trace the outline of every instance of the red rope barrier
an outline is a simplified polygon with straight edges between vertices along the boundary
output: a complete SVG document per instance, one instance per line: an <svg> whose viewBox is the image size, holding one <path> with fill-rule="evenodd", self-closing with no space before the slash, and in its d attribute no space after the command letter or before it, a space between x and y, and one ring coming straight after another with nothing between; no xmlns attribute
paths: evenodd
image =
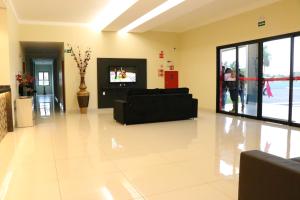
<svg viewBox="0 0 300 200"><path fill-rule="evenodd" d="M282 77L278 78L263 78L260 80L266 83L266 89L265 87L268 97L272 97L273 96L270 85L269 86L269 81L289 81L292 79L289 77ZM260 78L252 77L239 77L239 80L242 81L258 81L259 79ZM222 82L224 81L220 81L220 99L219 101L220 105L221 108L222 104L222 98L223 92L222 94L223 89L222 86ZM300 80L300 76L295 76L297 77L293 77L292 80ZM223 79L223 76L221 76L221 80ZM235 80L230 80L233 81ZM226 82L225 80L224 82Z"/></svg>
<svg viewBox="0 0 300 200"><path fill-rule="evenodd" d="M288 77L283 77L279 78L262 78L262 81L288 81L291 79ZM240 77L239 80L242 81L257 81L260 79L253 77ZM300 77L293 77L292 80L300 80Z"/></svg>

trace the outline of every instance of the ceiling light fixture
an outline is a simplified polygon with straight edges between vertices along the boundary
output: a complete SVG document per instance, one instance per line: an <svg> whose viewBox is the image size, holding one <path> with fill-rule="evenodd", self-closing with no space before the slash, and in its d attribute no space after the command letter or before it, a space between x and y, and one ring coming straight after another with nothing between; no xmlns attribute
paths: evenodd
<svg viewBox="0 0 300 200"><path fill-rule="evenodd" d="M186 0L167 0L167 1L163 3L157 7L147 13L120 30L118 32L122 34L130 31L144 23L157 16L178 5L185 1Z"/></svg>
<svg viewBox="0 0 300 200"><path fill-rule="evenodd" d="M132 6L139 1L137 0L110 0L108 4L106 5L104 9L102 9L95 19L90 25L93 29L100 32L101 31L110 24L117 18Z"/></svg>

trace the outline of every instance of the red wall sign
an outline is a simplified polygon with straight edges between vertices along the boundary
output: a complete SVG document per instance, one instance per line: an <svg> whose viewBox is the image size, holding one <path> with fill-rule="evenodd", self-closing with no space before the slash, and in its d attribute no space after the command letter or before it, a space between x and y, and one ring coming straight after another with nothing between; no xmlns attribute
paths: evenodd
<svg viewBox="0 0 300 200"><path fill-rule="evenodd" d="M162 69L158 69L158 75L159 77L163 77L164 75L164 70Z"/></svg>
<svg viewBox="0 0 300 200"><path fill-rule="evenodd" d="M164 52L162 50L159 54L159 58L163 59L164 57Z"/></svg>

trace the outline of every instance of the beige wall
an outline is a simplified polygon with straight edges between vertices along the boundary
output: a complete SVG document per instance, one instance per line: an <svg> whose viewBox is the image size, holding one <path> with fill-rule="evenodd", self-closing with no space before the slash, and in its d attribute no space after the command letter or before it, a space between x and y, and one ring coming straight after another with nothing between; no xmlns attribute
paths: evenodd
<svg viewBox="0 0 300 200"><path fill-rule="evenodd" d="M10 85L12 93L12 102L16 99L18 90L16 88L17 84L15 78L17 72L21 71L22 65L22 58L20 46L19 41L19 32L18 28L19 26L14 16L9 8L5 9L0 7L0 71L1 69L0 76L0 85ZM14 111L13 114L14 116Z"/></svg>
<svg viewBox="0 0 300 200"><path fill-rule="evenodd" d="M6 9L0 8L0 71L1 69L0 78L0 85L10 85L10 75L9 58L9 54L8 35L7 16L7 14Z"/></svg>
<svg viewBox="0 0 300 200"><path fill-rule="evenodd" d="M215 110L216 88L216 47L222 45L282 34L291 32L300 31L300 0L284 0L271 5L233 17L180 34L172 33L150 32L139 34L129 34L126 36L121 36L116 33L110 32L97 33L85 27L72 27L33 25L17 25L14 18L9 17L9 39L10 54L9 61L12 66L3 68L9 73L0 73L0 79L7 82L16 83L12 80L14 75L21 67L21 53L18 42L19 41L62 42L85 48L91 47L92 51L92 59L87 70L86 81L88 89L91 93L90 104L90 109L97 109L97 73L96 58L102 57L125 58L146 58L148 61L148 69L147 73L148 81L148 88L163 87L163 78L157 77L157 72L160 62L158 58L158 54L160 50L164 50L167 56L166 60L173 60L177 68L180 72L180 86L186 86L190 88L195 97L199 99L199 107L208 109ZM65 62L66 106L68 111L77 109L76 93L79 85L79 75L75 63L69 54L65 54L64 60ZM260 17L264 17L267 23L265 27L261 28L257 28L257 22ZM0 11L0 31L5 27L6 20L2 18L7 16ZM3 62L9 62L4 59L0 59L1 67L6 66ZM0 35L0 40L5 42L5 33ZM6 50L0 50L3 54L0 55L5 57ZM175 53L172 48L177 48ZM10 74L10 79L6 74Z"/></svg>
<svg viewBox="0 0 300 200"><path fill-rule="evenodd" d="M0 8L0 71L0 85L4 84L7 85L11 85L12 91L12 99L14 100L16 96L16 90L15 71L17 71L19 67L22 67L18 64L20 60L18 56L20 52L18 38L18 31L17 29L18 25L16 22L15 17L11 14L10 10ZM12 158L15 152L15 146L13 141L7 141L9 142L1 143L1 145L5 145L7 146L2 146L5 150L3 155L0 155L1 159L0 172L0 180L4 180L6 177L7 166L9 166ZM5 140L14 140L14 137L6 137Z"/></svg>
<svg viewBox="0 0 300 200"><path fill-rule="evenodd" d="M15 77L17 73L22 71L22 60L23 60L22 56L22 52L19 40L19 25L17 22L15 17L10 9L8 7L7 11L8 29L8 30L9 60L10 72L9 77L10 75L10 83L12 91L12 99L14 100L18 95L17 83Z"/></svg>
<svg viewBox="0 0 300 200"><path fill-rule="evenodd" d="M16 96L16 82L15 77L16 73L20 71L22 67L22 58L20 46L19 41L19 33L18 26L17 22L10 9L4 9L0 8L0 67L1 71L0 76L0 85L11 85L13 100Z"/></svg>
<svg viewBox="0 0 300 200"><path fill-rule="evenodd" d="M90 104L89 108L93 109L97 108L97 72L96 59L101 57L105 58L146 58L148 62L147 76L148 80L148 88L163 87L163 79L157 76L157 72L159 65L159 60L158 55L160 50L164 50L169 59L175 61L176 65L176 54L173 50L178 43L178 34L168 33L150 32L143 34L129 34L125 36L120 36L118 33L108 32L97 33L88 28L82 27L64 27L54 26L32 25L20 25L20 41L31 41L64 42L67 49L66 44L69 43L76 47L78 45L82 48L90 47L92 51L92 58L87 69L86 80L87 88L90 93ZM76 95L79 85L79 73L75 63L70 55L71 54L65 54L65 65L66 107L68 111L78 109Z"/></svg>
<svg viewBox="0 0 300 200"><path fill-rule="evenodd" d="M285 0L277 3L224 20L193 30L183 33L180 39L180 63L182 67L181 73L182 85L185 85L189 87L194 95L199 101L199 107L212 110L216 109L216 47L218 46L240 42L293 32L300 31L300 0ZM257 28L257 22L260 17L264 17L266 21L266 26L262 28Z"/></svg>

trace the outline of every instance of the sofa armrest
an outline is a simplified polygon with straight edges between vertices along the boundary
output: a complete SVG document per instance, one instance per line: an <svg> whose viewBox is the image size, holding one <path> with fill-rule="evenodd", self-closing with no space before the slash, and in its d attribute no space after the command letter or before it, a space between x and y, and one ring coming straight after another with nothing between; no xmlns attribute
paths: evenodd
<svg viewBox="0 0 300 200"><path fill-rule="evenodd" d="M198 99L194 99L193 97L192 102L192 116L193 118L197 118L198 114Z"/></svg>
<svg viewBox="0 0 300 200"><path fill-rule="evenodd" d="M239 189L238 196L238 200L300 200L300 164L297 162L291 160L285 159L269 154L259 151L249 151L241 153L240 162Z"/></svg>
<svg viewBox="0 0 300 200"><path fill-rule="evenodd" d="M123 100L115 100L114 102L113 113L114 119L119 122L123 124L125 124L126 123L125 118L125 111L127 102Z"/></svg>
<svg viewBox="0 0 300 200"><path fill-rule="evenodd" d="M297 157L295 158L290 159L292 160L300 163L300 157Z"/></svg>

